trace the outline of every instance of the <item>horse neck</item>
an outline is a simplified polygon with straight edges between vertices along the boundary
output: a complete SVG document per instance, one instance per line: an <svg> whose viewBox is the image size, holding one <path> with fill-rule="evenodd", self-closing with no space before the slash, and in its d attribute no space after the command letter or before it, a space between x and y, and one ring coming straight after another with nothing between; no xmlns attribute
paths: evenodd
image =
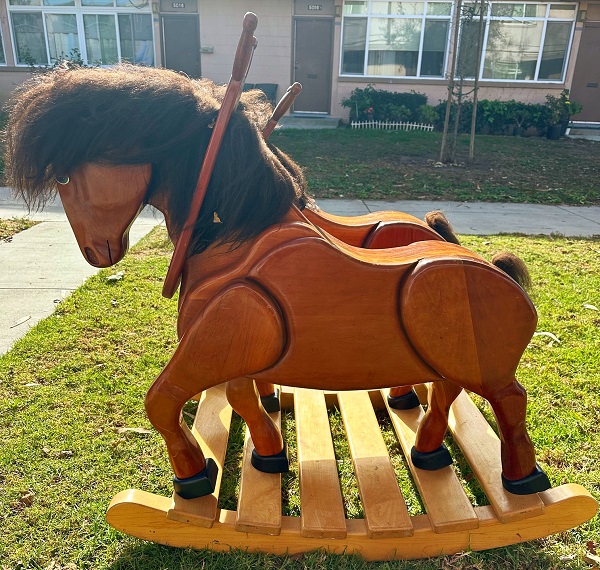
<svg viewBox="0 0 600 570"><path fill-rule="evenodd" d="M180 294L180 304L182 303L188 292L201 286L202 282L218 274L226 273L231 268L235 267L245 258L249 256L256 242L264 233L240 244L221 243L213 244L203 251L189 256L184 263L182 274L182 280ZM294 206L276 226L296 222L307 222L299 210Z"/></svg>

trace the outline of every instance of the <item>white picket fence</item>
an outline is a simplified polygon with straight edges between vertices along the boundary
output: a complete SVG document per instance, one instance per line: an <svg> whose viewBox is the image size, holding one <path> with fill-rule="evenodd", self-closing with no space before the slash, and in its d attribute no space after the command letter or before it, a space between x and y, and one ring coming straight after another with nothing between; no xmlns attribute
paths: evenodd
<svg viewBox="0 0 600 570"><path fill-rule="evenodd" d="M415 130L422 131L434 131L434 126L430 124L424 124L408 122L377 121L370 120L372 121L355 121L351 122L351 128L356 129L369 129L392 130L398 130L411 131Z"/></svg>

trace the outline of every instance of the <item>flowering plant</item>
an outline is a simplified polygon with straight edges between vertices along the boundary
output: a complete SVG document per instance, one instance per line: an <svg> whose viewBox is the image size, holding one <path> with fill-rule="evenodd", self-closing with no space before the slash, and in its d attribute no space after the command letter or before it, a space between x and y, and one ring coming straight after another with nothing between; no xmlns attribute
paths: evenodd
<svg viewBox="0 0 600 570"><path fill-rule="evenodd" d="M569 90L564 88L558 97L551 95L546 95L546 103L545 105L548 110L548 120L549 124L558 124L564 121L568 121L572 115L580 113L583 109L581 104L570 99Z"/></svg>

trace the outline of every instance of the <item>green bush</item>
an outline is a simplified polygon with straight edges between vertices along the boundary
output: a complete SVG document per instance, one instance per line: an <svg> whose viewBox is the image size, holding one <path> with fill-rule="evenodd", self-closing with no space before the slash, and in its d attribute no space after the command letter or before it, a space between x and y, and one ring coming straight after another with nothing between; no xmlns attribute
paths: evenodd
<svg viewBox="0 0 600 570"><path fill-rule="evenodd" d="M370 84L364 89L358 88L354 89L348 98L344 98L341 102L342 106L350 109L350 121L357 121L373 120L378 121L407 121L416 122L420 120L420 108L427 104L427 96L415 92L405 93L399 93L376 89Z"/></svg>
<svg viewBox="0 0 600 570"><path fill-rule="evenodd" d="M546 104L534 104L517 101L483 100L478 101L475 133L500 135L513 134L523 134L529 127L534 127L542 134L549 125L581 112L582 106L578 103L570 100L568 90L564 90L559 97L548 95ZM434 106L427 104L427 96L415 92L399 93L376 89L370 83L365 89L355 88L349 97L342 100L342 106L350 108L350 121L363 121L367 120L384 121L416 122L432 124L437 131L443 131L447 102L441 102ZM459 133L469 133L471 129L473 102L467 99L462 105L458 129ZM451 107L450 124L452 128L458 107L454 103Z"/></svg>

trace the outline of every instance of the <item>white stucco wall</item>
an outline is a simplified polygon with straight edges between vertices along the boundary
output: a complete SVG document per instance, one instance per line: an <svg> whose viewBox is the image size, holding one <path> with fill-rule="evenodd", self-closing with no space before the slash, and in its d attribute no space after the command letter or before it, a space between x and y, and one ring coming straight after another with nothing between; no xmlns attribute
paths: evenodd
<svg viewBox="0 0 600 570"><path fill-rule="evenodd" d="M199 7L200 21L201 45L205 47L209 46L214 49L213 53L202 53L201 59L202 75L219 83L227 83L231 74L233 59L242 28L243 15L249 11L256 13L259 19L258 27L255 34L258 39L258 43L247 79L248 83L276 83L278 87L277 97L281 97L289 85L291 76L292 32L292 21L293 5L291 1L265 0L233 0L226 2L219 0L202 0Z"/></svg>

